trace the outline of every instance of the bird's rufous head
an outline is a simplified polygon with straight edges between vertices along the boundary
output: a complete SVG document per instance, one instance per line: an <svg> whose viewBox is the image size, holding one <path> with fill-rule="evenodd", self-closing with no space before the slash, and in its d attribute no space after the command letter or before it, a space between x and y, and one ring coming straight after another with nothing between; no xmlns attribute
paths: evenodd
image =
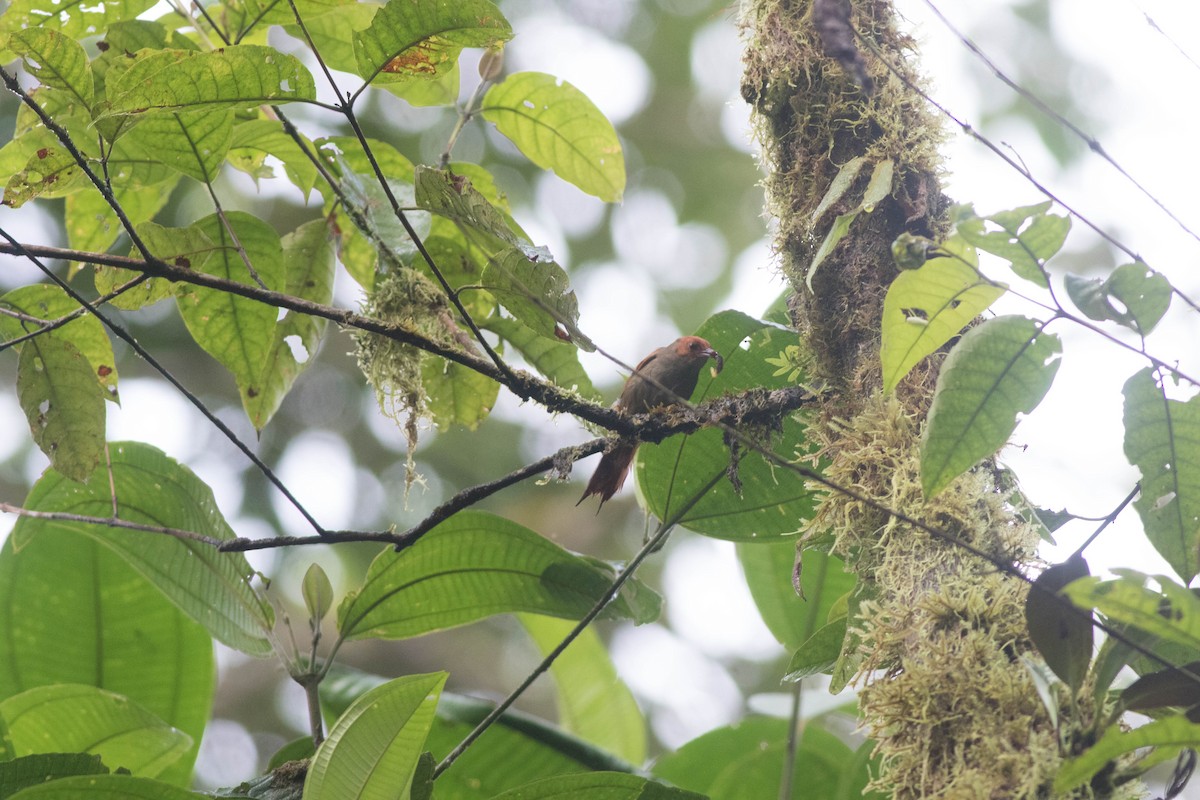
<svg viewBox="0 0 1200 800"><path fill-rule="evenodd" d="M711 357L716 363L716 372L720 372L723 368L723 357L703 338L696 336L684 336L676 340L673 346L673 350L679 357L692 360L704 361Z"/></svg>

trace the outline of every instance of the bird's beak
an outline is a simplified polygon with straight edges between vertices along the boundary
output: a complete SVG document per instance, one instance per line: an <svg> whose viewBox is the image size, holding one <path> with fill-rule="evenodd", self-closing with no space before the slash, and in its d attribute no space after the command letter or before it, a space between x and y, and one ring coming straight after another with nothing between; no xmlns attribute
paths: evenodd
<svg viewBox="0 0 1200 800"><path fill-rule="evenodd" d="M714 375L721 372L723 369L724 364L723 357L714 349L710 347L703 352L706 356L715 360L716 364Z"/></svg>

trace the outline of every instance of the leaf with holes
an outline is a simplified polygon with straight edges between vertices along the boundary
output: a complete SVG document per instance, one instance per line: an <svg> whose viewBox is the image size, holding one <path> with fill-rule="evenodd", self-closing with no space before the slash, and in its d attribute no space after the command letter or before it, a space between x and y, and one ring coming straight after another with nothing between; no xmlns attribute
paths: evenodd
<svg viewBox="0 0 1200 800"><path fill-rule="evenodd" d="M1172 296L1172 289L1168 280L1139 262L1119 266L1107 279L1086 279L1068 273L1065 283L1069 295L1078 308L1091 319L1098 321L1112 320L1143 335L1147 334L1156 326L1168 309Z"/></svg>
<svg viewBox="0 0 1200 800"><path fill-rule="evenodd" d="M250 108L266 103L274 104L315 99L315 86L312 76L299 59L270 47L257 45L233 45L206 52L173 49L139 51L125 70L107 79L107 95L109 109L102 118L153 111L182 111Z"/></svg>
<svg viewBox="0 0 1200 800"><path fill-rule="evenodd" d="M1200 394L1185 402L1168 398L1163 387L1151 368L1145 368L1130 378L1124 386L1125 455L1141 472L1141 493L1135 504L1143 523L1147 538L1184 581L1190 581L1200 569L1197 549L1200 544Z"/></svg>
<svg viewBox="0 0 1200 800"><path fill-rule="evenodd" d="M934 496L960 475L1004 446L1015 428L1020 414L1032 412L1047 393L1058 370L1061 344L1057 336L1043 332L1039 323L1021 316L1006 316L990 320L967 332L947 357L940 374L921 442L921 481L926 498Z"/></svg>
<svg viewBox="0 0 1200 800"><path fill-rule="evenodd" d="M881 358L884 380L884 392L892 392L900 381L914 366L948 342L1005 292L1005 287L989 281L970 265L956 258L932 258L919 269L902 271L891 284L885 297L882 321L882 337Z"/></svg>
<svg viewBox="0 0 1200 800"><path fill-rule="evenodd" d="M1047 202L1001 212L985 217L970 216L959 222L956 230L966 241L980 249L1007 260L1017 275L1043 287L1048 285L1043 263L1060 250L1070 229L1070 218L1046 213L1053 203ZM988 223L992 224L997 229L988 229Z"/></svg>
<svg viewBox="0 0 1200 800"><path fill-rule="evenodd" d="M32 27L15 33L7 42L8 48L24 58L30 73L44 85L66 91L85 108L90 110L94 99L94 82L85 50L79 43L55 30L39 27Z"/></svg>
<svg viewBox="0 0 1200 800"><path fill-rule="evenodd" d="M58 472L74 481L87 481L103 456L105 419L104 395L88 360L68 341L53 336L42 336L28 341L23 345L18 365L17 392L20 405L26 416L35 442Z"/></svg>
<svg viewBox="0 0 1200 800"><path fill-rule="evenodd" d="M512 38L512 28L497 7L488 0L458 0L454 2L414 3L407 0L390 0L374 17L369 27L353 36L357 73L369 83L439 79L452 69L464 47L491 48Z"/></svg>

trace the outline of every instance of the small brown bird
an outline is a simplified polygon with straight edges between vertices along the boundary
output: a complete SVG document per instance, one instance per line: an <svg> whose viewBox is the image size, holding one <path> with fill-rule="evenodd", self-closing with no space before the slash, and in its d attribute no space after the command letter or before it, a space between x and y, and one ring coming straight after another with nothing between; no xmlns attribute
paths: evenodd
<svg viewBox="0 0 1200 800"><path fill-rule="evenodd" d="M680 399L689 399L697 384L700 371L709 358L715 359L718 373L723 367L723 358L705 339L695 336L683 336L667 346L656 349L639 363L625 385L614 407L631 415L674 404ZM604 454L577 505L591 495L599 495L601 506L619 490L625 481L638 445L636 441L620 441Z"/></svg>

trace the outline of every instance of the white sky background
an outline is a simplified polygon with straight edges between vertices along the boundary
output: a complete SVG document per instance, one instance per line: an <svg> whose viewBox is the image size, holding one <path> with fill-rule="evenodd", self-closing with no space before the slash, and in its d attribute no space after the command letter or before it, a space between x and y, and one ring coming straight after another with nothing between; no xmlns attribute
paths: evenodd
<svg viewBox="0 0 1200 800"><path fill-rule="evenodd" d="M1111 155L1192 228L1200 231L1196 194L1199 71L1143 19L1142 9L1195 58L1200 59L1200 3L1060 0L1054 4L1054 38L1074 59L1104 73L1111 88L1077 98L1104 122L1094 133ZM669 711L656 717L656 733L674 745L742 714L723 657L770 657L776 646L756 619L729 545L692 536L677 549L664 579L673 630L648 626L623 632L614 643L614 660L634 688ZM1017 431L1005 456L1034 502L1087 515L1103 516L1130 490L1136 477L1121 453L1121 385L1143 363L1063 324L1054 328L1066 340L1063 364L1051 395ZM604 349L632 360L678 335L649 299L634 307L629 301L671 288L672 264L682 257L702 270L733 268L739 276L727 306L758 314L783 288L769 268L765 242L742 253L723 252L723 242L704 226L679 219L668 193L631 193L612 217L619 261L589 270L576 287L582 303L581 325ZM1097 156L1089 156L1062 173L1034 131L1018 121L998 131L977 125L984 111L1011 91L995 80L982 87L964 76L977 72L972 55L929 12L923 0L900 0L921 45L920 56L935 98L996 143L1003 143L1063 200L1122 240L1193 297L1200 297L1199 245ZM509 51L509 69L541 69L571 80L618 123L644 107L654 78L632 48L598 30L570 24L556 4L520 1L503 5L520 37ZM223 508L238 508L241 490L222 467L223 451L184 400L149 381L130 381L121 385L122 407L108 406L110 437L150 441L193 468L213 487ZM694 43L693 72L702 79L724 136L748 149L747 108L737 95L740 55L731 12L713 13L708 3L657 0L684 15L700 9L713 19ZM984 213L1039 202L1043 198L1026 179L956 130L947 145L947 193ZM356 473L347 446L334 436L315 435L296 442L280 468L290 484L303 476L289 474L288 461L327 464L322 493L303 493L310 510L329 527L353 526L355 507L338 499L380 492L378 479ZM536 185L534 208L518 209L520 223L569 265L564 234L590 230L602 221L597 204L549 175ZM969 3L942 3L942 10L1002 68L1015 75L1006 32L1015 24L1010 2L974 0ZM1167 569L1141 536L1136 514L1130 509L1088 553L1094 567L1129 566L1155 573ZM1200 372L1200 324L1173 310L1149 342L1152 350L1194 375ZM14 450L28 433L12 392L0 393L0 459ZM35 241L41 214L32 204L18 216L5 208L3 224ZM1075 523L1060 535L1061 547L1045 552L1050 559L1063 557L1092 530L1092 523ZM638 8L634 2L605 2L609 26L616 31ZM695 678L665 677L656 665L681 660L696 665ZM1076 221L1067 250L1086 250L1095 237ZM497 413L528 420L530 411L504 395ZM560 420L553 433L536 432L539 445L578 433ZM4 285L15 285L27 276L6 264L0 275ZM584 360L597 378L614 373L607 362ZM31 482L46 464L37 453L25 468ZM355 291L343 280L338 301L354 303ZM1000 311L1021 313L1022 305L1006 300ZM0 517L0 537L12 526L12 517ZM702 719L686 712L704 706Z"/></svg>

